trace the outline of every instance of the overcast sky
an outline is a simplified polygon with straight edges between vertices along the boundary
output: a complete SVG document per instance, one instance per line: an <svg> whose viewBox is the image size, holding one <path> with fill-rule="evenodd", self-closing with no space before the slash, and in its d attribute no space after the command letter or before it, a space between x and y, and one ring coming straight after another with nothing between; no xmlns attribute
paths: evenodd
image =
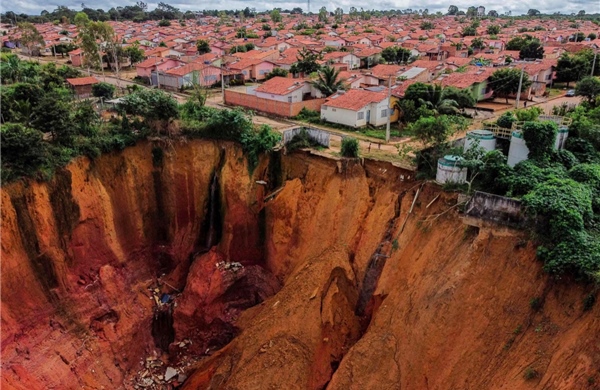
<svg viewBox="0 0 600 390"><path fill-rule="evenodd" d="M339 6L347 13L350 7L370 9L428 9L431 14L440 11L445 13L450 5L456 5L462 10L466 10L471 5L475 6L482 5L486 7L486 11L495 10L501 14L507 11L511 11L513 15L525 14L529 8L535 8L544 13L560 12L564 14L569 14L583 9L588 13L600 13L600 0L555 0L533 1L528 2L520 0L495 0L485 3L476 4L471 1L459 0L450 0L450 2L435 0L410 1L406 0L374 0L367 2L362 2L354 0L312 0L310 9L314 12L325 5L330 12ZM189 10L216 9L242 9L246 7L254 8L258 11L266 10L278 7L285 9L300 7L305 11L307 10L307 2L296 2L285 0L252 1L236 0L216 0L201 3L196 0L174 0L174 2L164 1L184 11ZM13 1L3 0L1 7L2 13L11 10L17 13L33 14L37 15L43 10L51 11L59 5L66 6L72 9L81 10L82 0L51 0L47 1L31 0L19 0ZM135 1L126 2L113 0L85 0L85 6L94 9L101 8L105 10L119 6L134 5ZM149 10L154 9L158 3L148 2Z"/></svg>

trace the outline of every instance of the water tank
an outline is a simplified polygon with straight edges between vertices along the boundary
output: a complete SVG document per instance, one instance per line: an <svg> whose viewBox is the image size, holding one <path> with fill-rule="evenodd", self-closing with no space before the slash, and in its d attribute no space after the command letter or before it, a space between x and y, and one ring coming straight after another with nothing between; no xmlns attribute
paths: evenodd
<svg viewBox="0 0 600 390"><path fill-rule="evenodd" d="M467 168L464 168L459 165L461 158L460 156L447 155L442 158L438 159L437 171L436 176L436 181L442 184L450 182L455 183L465 183L467 176Z"/></svg>
<svg viewBox="0 0 600 390"><path fill-rule="evenodd" d="M554 144L555 149L563 149L567 138L568 137L568 133L569 131L567 126L559 126L557 136L555 142L555 146Z"/></svg>
<svg viewBox="0 0 600 390"><path fill-rule="evenodd" d="M522 132L519 130L517 130L512 132L508 156L507 164L512 167L513 167L518 163L528 158L529 150L526 145Z"/></svg>
<svg viewBox="0 0 600 390"><path fill-rule="evenodd" d="M487 130L474 130L472 131L468 131L466 135L464 147L464 151L466 151L474 144L479 143L479 147L483 148L487 152L492 151L496 149L496 139L494 135L491 131Z"/></svg>

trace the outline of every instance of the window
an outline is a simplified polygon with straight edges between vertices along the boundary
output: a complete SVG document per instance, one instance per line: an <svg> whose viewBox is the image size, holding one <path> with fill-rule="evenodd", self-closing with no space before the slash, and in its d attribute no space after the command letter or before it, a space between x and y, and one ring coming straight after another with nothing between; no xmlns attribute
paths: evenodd
<svg viewBox="0 0 600 390"><path fill-rule="evenodd" d="M292 96L289 96L287 99L290 104L292 101Z"/></svg>
<svg viewBox="0 0 600 390"><path fill-rule="evenodd" d="M383 109L381 112L381 117L383 118L387 117L387 109Z"/></svg>
<svg viewBox="0 0 600 390"><path fill-rule="evenodd" d="M322 106L323 111L324 110L327 110L327 106Z"/></svg>
<svg viewBox="0 0 600 390"><path fill-rule="evenodd" d="M216 82L217 79L217 75L208 75L204 77L204 81L207 82Z"/></svg>
<svg viewBox="0 0 600 390"><path fill-rule="evenodd" d="M358 112L358 114L357 119L359 120L363 120L364 118L364 112Z"/></svg>
<svg viewBox="0 0 600 390"><path fill-rule="evenodd" d="M334 108L331 110L334 112L336 112L336 109Z"/></svg>

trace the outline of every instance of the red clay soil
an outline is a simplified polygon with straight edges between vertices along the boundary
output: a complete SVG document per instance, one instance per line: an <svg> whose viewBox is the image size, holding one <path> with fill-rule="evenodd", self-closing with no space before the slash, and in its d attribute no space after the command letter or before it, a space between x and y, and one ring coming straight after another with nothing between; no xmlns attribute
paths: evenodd
<svg viewBox="0 0 600 390"><path fill-rule="evenodd" d="M600 381L600 308L583 311L583 301L591 289L571 281L549 279L535 258L535 248L522 232L501 228L468 228L459 218L455 195L443 193L439 187L414 181L411 173L385 163L336 161L304 154L281 156L281 160L264 158L250 176L241 150L233 145L194 140L168 149L162 166L152 166L152 144L146 143L91 161L80 158L48 183L22 182L2 187L1 285L2 289L2 389L135 389L135 374L144 368L145 357L159 351L151 333L156 302L149 287L174 296L173 315L174 339L164 360L175 365L185 352L199 363L180 369L189 376L182 389L593 389ZM219 172L222 224L222 236L216 248L204 248L210 182L215 171ZM265 204L279 177L284 188ZM533 311L530 300L537 297L541 307ZM172 388L157 382L151 388ZM419 188L412 214L408 213Z"/></svg>

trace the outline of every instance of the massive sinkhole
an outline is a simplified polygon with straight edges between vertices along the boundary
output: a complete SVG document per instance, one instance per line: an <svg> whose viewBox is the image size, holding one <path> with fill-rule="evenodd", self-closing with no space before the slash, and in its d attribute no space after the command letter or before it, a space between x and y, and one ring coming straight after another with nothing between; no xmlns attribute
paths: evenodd
<svg viewBox="0 0 600 390"><path fill-rule="evenodd" d="M306 153L264 155L257 168L250 173L241 148L232 143L198 140L165 144L144 142L120 152L104 155L93 161L79 158L47 182L23 181L2 187L2 387L9 389L173 389L312 389L587 388L595 383L600 365L598 307L582 313L581 298L590 292L585 287L548 279L535 259L535 248L523 232L499 227L468 228L459 217L455 194L444 192L436 185L415 180L414 173L384 162L330 159ZM155 148L165 151L161 162L151 159ZM529 302L535 297L539 303L534 310Z"/></svg>

